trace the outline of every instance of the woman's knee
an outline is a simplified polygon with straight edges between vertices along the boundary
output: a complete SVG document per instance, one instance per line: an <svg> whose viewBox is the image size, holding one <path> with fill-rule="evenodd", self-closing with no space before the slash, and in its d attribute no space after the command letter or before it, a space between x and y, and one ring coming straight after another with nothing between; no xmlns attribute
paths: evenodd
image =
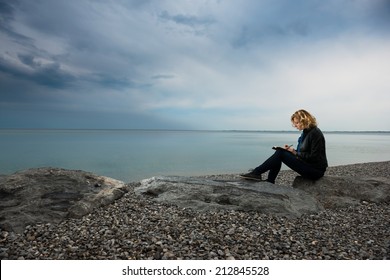
<svg viewBox="0 0 390 280"><path fill-rule="evenodd" d="M290 152L285 150L280 150L280 155L279 155L282 161L286 164L299 164L300 162L300 160L294 155Z"/></svg>

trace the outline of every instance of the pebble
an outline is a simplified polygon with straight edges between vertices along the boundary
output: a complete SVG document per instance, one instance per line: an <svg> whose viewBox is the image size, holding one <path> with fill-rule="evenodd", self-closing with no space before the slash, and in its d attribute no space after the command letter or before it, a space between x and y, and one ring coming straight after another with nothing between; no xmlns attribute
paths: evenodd
<svg viewBox="0 0 390 280"><path fill-rule="evenodd" d="M0 259L145 259L190 260L219 259L223 260L262 259L278 260L285 259L313 259L328 260L367 259L386 260L390 258L390 203L374 204L366 202L344 209L326 210L316 214L304 215L296 219L258 213L222 210L203 212L157 203L148 198L135 196L134 192L130 191L117 201L79 219L68 219L58 224L40 224L28 226L22 234L0 230ZM370 173L373 177L388 174L388 164L373 163L360 165L349 165L329 168L328 174L334 175L348 173L356 176ZM290 171L282 171L277 183L290 185L296 174ZM212 175L219 178L237 175Z"/></svg>

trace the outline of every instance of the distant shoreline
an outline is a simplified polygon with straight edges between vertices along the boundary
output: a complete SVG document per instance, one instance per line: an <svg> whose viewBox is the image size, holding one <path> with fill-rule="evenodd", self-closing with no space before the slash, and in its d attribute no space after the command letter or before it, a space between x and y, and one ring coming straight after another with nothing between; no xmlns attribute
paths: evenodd
<svg viewBox="0 0 390 280"><path fill-rule="evenodd" d="M390 177L390 160L386 161L376 161L359 163L345 164L330 166L327 169L325 176L345 176L376 177ZM294 171L290 169L285 169L280 171L275 184L286 185L291 185L296 176L300 175ZM226 179L232 179L236 177L239 173L225 173L227 174L191 175L186 176L184 175L181 177L196 177L203 178ZM42 166L40 167L33 167L20 170L13 172L9 174L0 174L0 178L11 175L15 173L30 169L39 168L58 168L70 170L78 170L80 169L64 168L52 166ZM128 181L122 181L125 183L132 183L136 182L153 177L154 176L149 176L151 177L146 177L140 180ZM98 173L91 172L98 176L106 176ZM90 172L86 170L82 170L80 171ZM117 178L113 178L111 179L121 180Z"/></svg>
<svg viewBox="0 0 390 280"><path fill-rule="evenodd" d="M150 131L173 132L221 132L232 133L236 132L241 133L297 133L297 130L233 130L219 130L187 129L137 129L105 128L0 128L0 131L133 131L140 132L144 131L146 132ZM322 130L324 133L335 134L390 134L390 131L384 130L376 130L370 131L366 130L358 131L334 130Z"/></svg>

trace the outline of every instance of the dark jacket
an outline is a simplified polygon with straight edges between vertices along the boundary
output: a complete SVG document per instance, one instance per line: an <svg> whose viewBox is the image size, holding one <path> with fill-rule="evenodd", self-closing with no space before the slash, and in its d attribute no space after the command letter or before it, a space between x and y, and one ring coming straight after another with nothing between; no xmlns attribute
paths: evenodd
<svg viewBox="0 0 390 280"><path fill-rule="evenodd" d="M304 161L311 165L318 170L325 171L328 166L327 157L326 158L325 140L324 136L321 130L317 126L312 128L304 129L300 141L299 150L297 156Z"/></svg>

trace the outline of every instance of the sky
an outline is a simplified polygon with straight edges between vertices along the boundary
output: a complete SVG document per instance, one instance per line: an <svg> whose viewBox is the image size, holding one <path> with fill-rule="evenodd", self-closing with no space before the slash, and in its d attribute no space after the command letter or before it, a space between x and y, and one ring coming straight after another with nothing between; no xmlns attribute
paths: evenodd
<svg viewBox="0 0 390 280"><path fill-rule="evenodd" d="M0 128L154 129L257 130L293 130L289 117L298 109L305 109L315 116L321 130L390 130L390 0L119 0L0 0Z"/></svg>

